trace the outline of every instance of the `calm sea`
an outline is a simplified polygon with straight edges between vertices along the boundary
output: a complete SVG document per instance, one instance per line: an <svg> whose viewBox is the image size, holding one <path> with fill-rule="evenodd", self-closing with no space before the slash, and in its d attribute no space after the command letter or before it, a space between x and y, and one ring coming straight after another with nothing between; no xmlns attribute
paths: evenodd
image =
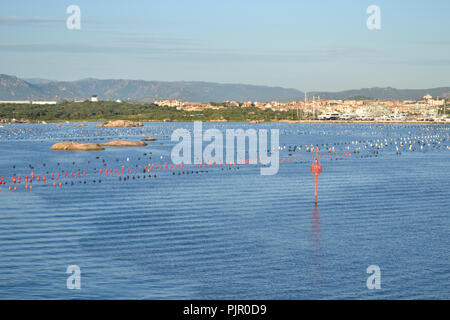
<svg viewBox="0 0 450 320"><path fill-rule="evenodd" d="M143 128L112 129L95 127L95 123L77 128L73 124L23 125L4 125L0 130L0 174L7 184L0 186L0 299L450 299L450 161L450 125L317 124L276 124L218 123L203 124L204 128L280 129L280 169L277 175L260 176L260 165L187 167L183 170L170 170L171 134L177 128L193 129L191 123L146 123ZM48 149L56 142L68 140L98 142L125 138L137 140L153 133L157 140L141 148L111 148L97 152L58 152ZM312 145L319 146L323 171L319 178L319 205L314 207L314 180L310 170ZM66 285L68 265L78 265L81 270L81 290L69 290ZM366 268L375 264L381 269L381 290L368 290ZM25 176L32 172L36 175L31 190L25 188ZM12 175L21 177L21 183L12 184ZM37 177L46 176L46 183L38 182ZM104 174L105 169L113 169L113 174Z"/></svg>

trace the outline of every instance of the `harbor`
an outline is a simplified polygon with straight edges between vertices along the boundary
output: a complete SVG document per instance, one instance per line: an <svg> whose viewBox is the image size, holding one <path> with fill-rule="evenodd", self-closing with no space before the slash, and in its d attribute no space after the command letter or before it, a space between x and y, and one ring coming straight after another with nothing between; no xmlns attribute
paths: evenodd
<svg viewBox="0 0 450 320"><path fill-rule="evenodd" d="M278 129L280 133L280 166L278 174L261 177L259 159L248 159L243 163L196 163L180 166L171 163L170 153L175 143L169 137L177 127L193 131L193 123L144 122L142 127L118 128L98 127L99 123L88 122L80 128L73 123L43 124L4 124L0 131L0 230L0 283L9 290L0 292L0 298L99 299L318 299L428 299L448 297L445 257L449 249L448 195L450 176L450 126L435 124L275 123L204 123L205 128L213 128L223 132L227 129ZM145 146L109 147L96 151L53 151L50 147L63 140L99 144L114 140L139 141L149 135L153 138ZM383 277L384 290L373 292L365 289L366 267L374 263L386 270ZM78 264L83 272L83 290L69 291L64 287L66 266ZM321 169L315 206L315 187L312 169L313 156L319 157Z"/></svg>

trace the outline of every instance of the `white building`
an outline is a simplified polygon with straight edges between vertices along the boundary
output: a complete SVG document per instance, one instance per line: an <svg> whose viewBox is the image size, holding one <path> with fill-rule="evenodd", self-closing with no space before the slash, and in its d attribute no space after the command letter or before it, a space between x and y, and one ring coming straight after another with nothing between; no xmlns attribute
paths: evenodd
<svg viewBox="0 0 450 320"><path fill-rule="evenodd" d="M431 105L432 106L443 106L445 105L445 101L444 99L440 100L434 99L429 100L428 101Z"/></svg>
<svg viewBox="0 0 450 320"><path fill-rule="evenodd" d="M98 102L99 100L98 101L98 96L96 95L92 95L91 99L90 97L90 102Z"/></svg>
<svg viewBox="0 0 450 320"><path fill-rule="evenodd" d="M34 104L41 105L55 105L58 103L55 101L33 101L30 103Z"/></svg>
<svg viewBox="0 0 450 320"><path fill-rule="evenodd" d="M29 100L20 100L16 101L0 101L1 104L29 104L32 102Z"/></svg>
<svg viewBox="0 0 450 320"><path fill-rule="evenodd" d="M178 100L155 100L154 103L159 106L177 107L181 107L183 105L182 101Z"/></svg>

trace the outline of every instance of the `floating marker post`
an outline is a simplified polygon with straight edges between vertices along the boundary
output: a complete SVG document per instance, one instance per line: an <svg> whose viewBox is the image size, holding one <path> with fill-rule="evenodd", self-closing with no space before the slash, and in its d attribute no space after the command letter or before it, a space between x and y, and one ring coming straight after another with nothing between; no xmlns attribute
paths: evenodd
<svg viewBox="0 0 450 320"><path fill-rule="evenodd" d="M311 166L311 173L315 174L314 175L315 183L315 204L317 204L318 183L318 177L319 175L322 171L322 167L319 160L320 157L318 153L319 149L317 147L315 150L315 155L313 155L313 162Z"/></svg>

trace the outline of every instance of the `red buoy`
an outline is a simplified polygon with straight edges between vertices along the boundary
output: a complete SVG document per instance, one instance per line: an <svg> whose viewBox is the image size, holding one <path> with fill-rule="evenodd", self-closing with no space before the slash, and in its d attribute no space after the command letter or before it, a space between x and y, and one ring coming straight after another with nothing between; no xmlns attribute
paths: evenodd
<svg viewBox="0 0 450 320"><path fill-rule="evenodd" d="M313 154L313 162L311 166L311 173L314 174L315 184L315 204L317 204L318 183L318 178L319 174L322 172L322 167L319 160L318 148L316 148L315 151L316 152L314 156Z"/></svg>

